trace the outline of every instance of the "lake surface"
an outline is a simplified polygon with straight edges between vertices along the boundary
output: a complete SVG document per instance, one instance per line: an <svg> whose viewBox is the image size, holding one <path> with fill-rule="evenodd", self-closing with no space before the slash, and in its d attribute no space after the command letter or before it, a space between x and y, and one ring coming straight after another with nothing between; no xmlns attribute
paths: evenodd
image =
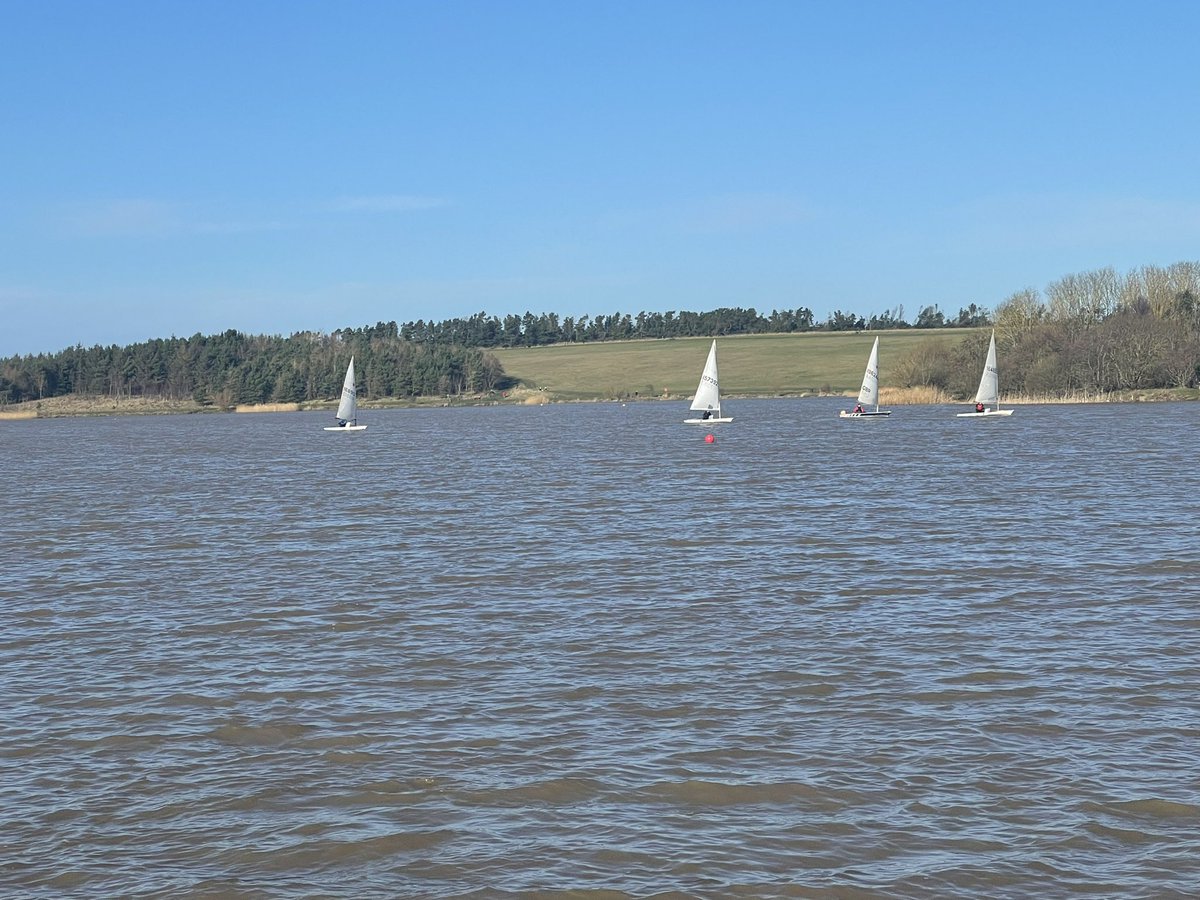
<svg viewBox="0 0 1200 900"><path fill-rule="evenodd" d="M1020 407L1010 420L956 420L953 407L898 407L889 420L839 421L833 401L731 401L734 423L712 432L683 424L684 403L366 411L367 433L325 434L328 415L294 414L38 420L0 423L5 502L0 593L0 890L6 896L455 897L459 896L900 897L1194 897L1200 882L1200 473L1200 404Z"/></svg>

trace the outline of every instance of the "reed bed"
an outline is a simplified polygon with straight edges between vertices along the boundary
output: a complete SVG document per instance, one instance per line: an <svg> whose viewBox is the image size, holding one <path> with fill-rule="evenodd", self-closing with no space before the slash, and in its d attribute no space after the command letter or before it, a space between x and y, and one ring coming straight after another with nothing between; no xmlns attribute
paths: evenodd
<svg viewBox="0 0 1200 900"><path fill-rule="evenodd" d="M187 413L213 411L190 400L176 400L156 397L93 395L72 394L26 401L12 405L0 411L0 420L80 416L145 415Z"/></svg>
<svg viewBox="0 0 1200 900"><path fill-rule="evenodd" d="M244 404L237 405L234 410L236 413L264 413L295 412L300 410L300 404L295 402L288 402L284 403Z"/></svg>
<svg viewBox="0 0 1200 900"><path fill-rule="evenodd" d="M933 386L907 387L901 388L880 386L880 406L925 405L946 404L962 401L956 401L941 389Z"/></svg>
<svg viewBox="0 0 1200 900"><path fill-rule="evenodd" d="M1171 388L1167 389L1144 389L1104 392L1094 392L1080 391L1058 394L1051 393L1004 396L1001 403L1014 405L1051 404L1087 404L1110 403L1151 402L1178 400L1193 400L1200 399L1200 390L1186 388Z"/></svg>

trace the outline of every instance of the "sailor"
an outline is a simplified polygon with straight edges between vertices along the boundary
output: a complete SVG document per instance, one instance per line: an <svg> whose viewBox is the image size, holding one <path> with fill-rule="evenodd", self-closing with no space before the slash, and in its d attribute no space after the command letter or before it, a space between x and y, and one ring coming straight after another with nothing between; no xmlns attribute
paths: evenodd
<svg viewBox="0 0 1200 900"><path fill-rule="evenodd" d="M853 413L858 414L862 414L864 411L863 407L862 408L861 404L855 406Z"/></svg>
<svg viewBox="0 0 1200 900"><path fill-rule="evenodd" d="M712 415L711 409L703 411L701 418L705 420L709 419Z"/></svg>
<svg viewBox="0 0 1200 900"><path fill-rule="evenodd" d="M340 419L340 417L337 421L337 427L345 427L347 424L346 420Z"/></svg>
<svg viewBox="0 0 1200 900"><path fill-rule="evenodd" d="M978 413L982 413L986 410L982 402L977 402L975 406L975 411Z"/></svg>

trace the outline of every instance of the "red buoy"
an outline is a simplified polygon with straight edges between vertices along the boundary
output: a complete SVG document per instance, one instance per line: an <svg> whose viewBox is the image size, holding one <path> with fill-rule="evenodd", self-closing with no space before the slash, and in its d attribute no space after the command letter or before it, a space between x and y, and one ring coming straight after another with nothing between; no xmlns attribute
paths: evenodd
<svg viewBox="0 0 1200 900"><path fill-rule="evenodd" d="M705 443L711 444L715 442L715 437L711 432L705 436Z"/></svg>

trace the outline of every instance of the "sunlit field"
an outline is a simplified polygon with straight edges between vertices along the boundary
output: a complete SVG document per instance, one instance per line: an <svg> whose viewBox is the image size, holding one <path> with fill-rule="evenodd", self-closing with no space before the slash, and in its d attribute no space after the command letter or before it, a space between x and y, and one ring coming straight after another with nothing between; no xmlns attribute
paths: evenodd
<svg viewBox="0 0 1200 900"><path fill-rule="evenodd" d="M765 396L857 391L874 337L880 337L879 364L881 391L894 386L889 380L889 367L919 343L930 338L953 345L972 333L970 329L912 330L877 332L814 332L795 334L747 335L717 338L721 388L724 396L753 395ZM711 337L558 345L537 347L493 350L508 375L528 387L537 387L560 399L600 399L621 397L690 396L696 388Z"/></svg>

